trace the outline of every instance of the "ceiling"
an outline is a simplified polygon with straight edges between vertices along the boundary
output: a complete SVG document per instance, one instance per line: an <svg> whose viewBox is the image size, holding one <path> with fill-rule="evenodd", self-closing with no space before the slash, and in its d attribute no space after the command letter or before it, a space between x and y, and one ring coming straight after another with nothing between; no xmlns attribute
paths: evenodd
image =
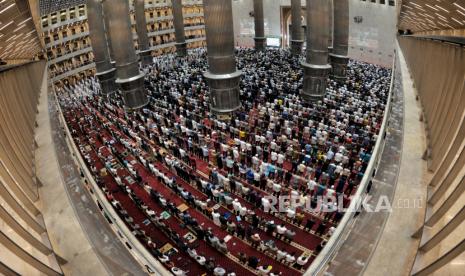
<svg viewBox="0 0 465 276"><path fill-rule="evenodd" d="M398 22L399 29L406 30L408 29L414 32L453 29L465 29L465 0L401 0L402 3L399 18L399 24Z"/></svg>
<svg viewBox="0 0 465 276"><path fill-rule="evenodd" d="M29 8L28 1L26 0L0 0L0 59L5 60L14 60L29 59L33 58L36 54L42 50L40 42Z"/></svg>
<svg viewBox="0 0 465 276"><path fill-rule="evenodd" d="M41 16L45 15L58 11L83 4L85 4L86 0L39 0L39 4L40 12Z"/></svg>

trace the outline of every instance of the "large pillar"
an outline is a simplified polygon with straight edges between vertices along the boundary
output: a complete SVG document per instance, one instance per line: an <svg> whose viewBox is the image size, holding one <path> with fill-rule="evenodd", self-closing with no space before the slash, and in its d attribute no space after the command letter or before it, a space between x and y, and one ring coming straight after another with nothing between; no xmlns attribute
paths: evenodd
<svg viewBox="0 0 465 276"><path fill-rule="evenodd" d="M348 61L348 47L349 25L349 0L334 0L334 31L333 50L330 56L331 62L333 68L332 73L337 81L345 81L346 77L346 73Z"/></svg>
<svg viewBox="0 0 465 276"><path fill-rule="evenodd" d="M265 50L266 46L266 39L264 31L264 17L263 4L263 0L253 0L254 12L254 16L255 38L254 36L255 44L255 49L259 51L261 51Z"/></svg>
<svg viewBox="0 0 465 276"><path fill-rule="evenodd" d="M116 83L120 85L125 106L125 108L130 110L140 108L144 106L148 103L148 98L144 86L144 73L139 72L138 59L134 47L130 20L129 15L129 2L126 0L104 0L111 1L111 5L108 10L104 10L109 17L109 29L112 47L114 52L114 57L116 62L117 78Z"/></svg>
<svg viewBox="0 0 465 276"><path fill-rule="evenodd" d="M209 70L203 74L208 81L210 89L211 108L212 112L218 115L227 115L240 108L240 90L239 85L241 72L236 69L234 53L233 21L231 0L204 0L204 15L206 35Z"/></svg>
<svg viewBox="0 0 465 276"><path fill-rule="evenodd" d="M300 55L302 51L303 37L303 33L301 23L301 15L302 13L301 0L291 0L291 22L292 26L291 33L291 50L294 55Z"/></svg>
<svg viewBox="0 0 465 276"><path fill-rule="evenodd" d="M329 22L330 26L329 30L328 47L329 53L331 54L333 50L333 45L334 27L334 0L329 0L329 6L330 4L329 11Z"/></svg>
<svg viewBox="0 0 465 276"><path fill-rule="evenodd" d="M147 26L145 12L145 0L135 0L134 5L136 25L136 29L138 38L139 52L140 59L143 65L148 65L152 63L152 59L149 41L147 33Z"/></svg>
<svg viewBox="0 0 465 276"><path fill-rule="evenodd" d="M113 67L115 66L114 53L111 43L111 39L109 29L109 18L108 9L112 8L111 7L111 1L108 1L102 0L103 6L104 20L105 24L106 36L106 41L108 46L110 57L111 62Z"/></svg>
<svg viewBox="0 0 465 276"><path fill-rule="evenodd" d="M108 46L106 41L105 28L103 17L103 10L101 0L87 0L87 13L90 36L94 57L94 61L96 65L96 75L99 81L103 93L107 95L116 91L115 78L115 70L111 63Z"/></svg>
<svg viewBox="0 0 465 276"><path fill-rule="evenodd" d="M302 63L304 74L304 86L302 96L303 99L307 101L317 101L322 99L326 92L327 78L332 66L328 62L328 47L329 25L329 18L328 14L329 10L329 4L328 0L307 0L307 4L306 8L307 12L307 40L306 61Z"/></svg>
<svg viewBox="0 0 465 276"><path fill-rule="evenodd" d="M187 44L185 39L184 20L182 9L183 8L182 1L183 0L172 0L173 18L175 31L176 45L176 49L178 56L186 56L187 54Z"/></svg>

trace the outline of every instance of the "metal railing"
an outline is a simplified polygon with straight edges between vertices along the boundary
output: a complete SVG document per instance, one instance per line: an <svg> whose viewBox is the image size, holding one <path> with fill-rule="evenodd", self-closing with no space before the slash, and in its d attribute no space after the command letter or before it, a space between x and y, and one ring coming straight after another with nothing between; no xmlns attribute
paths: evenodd
<svg viewBox="0 0 465 276"><path fill-rule="evenodd" d="M413 38L427 40L431 40L446 43L456 44L463 47L465 46L465 37L454 36L450 36L430 35L407 35L404 37L409 37Z"/></svg>
<svg viewBox="0 0 465 276"><path fill-rule="evenodd" d="M388 122L392 108L392 94L394 86L396 63L397 54L394 54L392 66L390 87L388 97L385 108L383 120L375 146L372 152L372 156L365 171L364 175L356 192L352 199L347 211L338 225L335 231L322 250L318 255L304 274L304 276L314 276L322 274L324 270L334 257L349 233L351 228L350 227L355 220L356 215L360 208L366 196L366 191L369 184L373 178L381 158L382 153L385 145Z"/></svg>

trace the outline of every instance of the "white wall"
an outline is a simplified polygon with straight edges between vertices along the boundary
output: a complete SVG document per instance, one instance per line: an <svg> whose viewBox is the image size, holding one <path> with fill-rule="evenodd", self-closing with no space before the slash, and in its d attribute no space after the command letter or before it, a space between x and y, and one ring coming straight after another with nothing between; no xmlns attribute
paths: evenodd
<svg viewBox="0 0 465 276"><path fill-rule="evenodd" d="M388 5L375 4L369 1L354 0L350 0L350 27L349 50L349 56L355 59L390 66L392 62L392 56L394 49L394 42L396 31L396 8ZM233 0L233 5L234 27L235 43L239 46L251 47L255 44L253 40L254 34L254 18L248 14L253 11L253 0ZM265 36L271 36L282 37L281 28L281 22L282 18L281 11L282 6L290 6L290 0L264 0L264 6ZM354 16L363 16L363 22L358 24L354 22ZM302 0L302 6L306 6L306 1Z"/></svg>
<svg viewBox="0 0 465 276"><path fill-rule="evenodd" d="M396 7L392 6L372 3L368 1L364 2L359 0L351 0L350 5L350 26L349 49L349 56L352 58L378 64L388 66L392 66L392 58L395 46L397 16ZM362 15L363 19L362 23L355 23L353 17Z"/></svg>

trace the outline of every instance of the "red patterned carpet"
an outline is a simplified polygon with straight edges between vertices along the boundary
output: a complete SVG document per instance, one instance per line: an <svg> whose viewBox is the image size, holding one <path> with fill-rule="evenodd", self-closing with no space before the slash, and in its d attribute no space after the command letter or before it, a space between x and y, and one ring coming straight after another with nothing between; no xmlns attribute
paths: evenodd
<svg viewBox="0 0 465 276"><path fill-rule="evenodd" d="M108 174L100 178L110 192L112 197L120 202L123 207L134 220L133 224L138 224L148 237L160 247L170 242L169 238L152 224L145 225L146 216L131 199L117 184L112 175ZM98 138L97 133L106 141L112 140L111 134L99 125L88 126L76 138L77 145L87 145L93 149L88 152L98 173L104 167L103 163L112 153ZM249 242L233 236L227 243L231 256L238 257L241 251L249 256L255 256L260 259L259 265L272 265L274 270L281 272L285 275L290 275L299 271L276 261L274 258L251 247ZM154 175L130 154L126 158L142 178L144 183L148 184L176 206L186 203L183 199L158 180ZM194 241L198 254L213 258L216 264L238 274L247 274L252 273L238 263L236 259L226 257L213 248L204 241ZM128 187L151 209L160 214L165 210L151 199L147 191L140 185L127 183L126 177L131 175L122 165L116 172ZM204 268L194 261L185 253L179 251L172 260L176 266L188 271L190 275L200 275L205 272ZM222 239L229 234L213 223L213 221L201 212L189 207L188 212L205 228L209 228L218 238ZM297 257L304 252L288 243L275 238L264 231L257 230L263 240L270 239L275 240L277 247L290 252L295 252ZM295 242L309 249L314 249L321 239L306 232L296 235ZM182 237L190 231L182 225L181 221L177 218L172 216L164 221L171 229ZM207 199L207 196L177 176L177 182L186 190L201 199ZM257 214L280 224L280 219L255 208L243 199L239 198L243 206L254 210ZM163 164L156 161L155 166L162 172L168 176L176 176ZM106 119L98 111L84 109L83 115L98 114L103 123ZM207 164L202 160L198 160L198 170L207 174ZM128 152L123 144L117 142L113 144L120 154ZM130 139L113 125L109 128L124 139ZM71 115L67 113L67 118L74 130L79 129ZM227 206L220 206L219 213L232 212ZM288 228L292 228L296 231L303 232L300 228L287 224ZM91 139L86 141L84 133L90 134ZM245 226L249 226L250 222L242 221ZM148 154L142 152L143 156ZM98 123L95 119L93 123Z"/></svg>

